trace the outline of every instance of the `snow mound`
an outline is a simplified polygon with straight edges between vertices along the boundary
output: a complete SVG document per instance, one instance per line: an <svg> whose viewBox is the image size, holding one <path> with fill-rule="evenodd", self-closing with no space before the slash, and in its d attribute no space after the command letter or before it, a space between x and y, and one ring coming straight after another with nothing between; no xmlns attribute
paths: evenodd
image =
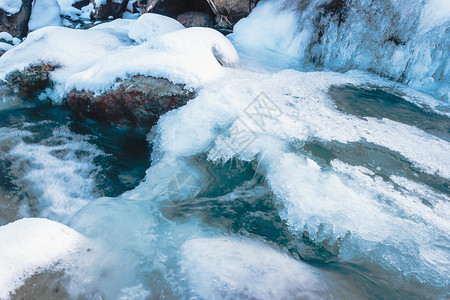
<svg viewBox="0 0 450 300"><path fill-rule="evenodd" d="M176 20L169 17L151 13L147 13L139 17L133 24L130 29L128 34L129 38L137 42L138 43L142 43L146 41L152 40L158 36L174 31L180 30L186 28Z"/></svg>
<svg viewBox="0 0 450 300"><path fill-rule="evenodd" d="M15 14L19 12L22 5L22 1L20 0L0 0L0 9L4 10L6 12L11 14Z"/></svg>
<svg viewBox="0 0 450 300"><path fill-rule="evenodd" d="M214 80L225 74L222 66L231 67L239 62L238 54L230 42L217 31L206 28L188 28L163 35L157 39L137 46L124 48L98 61L90 68L82 72L73 75L67 80L66 91L73 89L101 92L110 88L115 82L117 78L125 78L133 74L147 75L166 78L175 83L184 84L192 88L196 88L203 84Z"/></svg>
<svg viewBox="0 0 450 300"><path fill-rule="evenodd" d="M61 26L60 9L57 0L36 0L33 5L31 14L30 19L28 24L29 30L33 31L43 27L50 26Z"/></svg>
<svg viewBox="0 0 450 300"><path fill-rule="evenodd" d="M55 83L54 90L46 92L48 97L56 102L61 101L67 91L74 89L101 92L111 88L116 83L117 79L125 78L132 75L144 75L167 78L175 83L185 84L192 88L198 87L223 75L224 67L230 67L239 63L239 57L231 42L218 32L208 28L190 28L173 31L177 26L176 20L168 21L168 18L151 15L149 19L136 20L119 20L99 25L87 30L78 30L56 27L45 27L30 34L25 42L0 57L0 79L4 79L7 74L15 70L22 70L28 66L36 64L49 63L60 67L52 73L52 78ZM149 33L145 37L138 29L140 25L144 27L148 22L159 25L154 27L153 38L146 42L136 45L129 35L141 40L152 37ZM156 31L163 35L158 36Z"/></svg>
<svg viewBox="0 0 450 300"><path fill-rule="evenodd" d="M31 218L26 218L0 227L0 299L7 299L11 293L23 284L25 280L37 272L42 271L49 268L75 252L80 250L86 240L82 235L70 228L57 222L45 219Z"/></svg>
<svg viewBox="0 0 450 300"><path fill-rule="evenodd" d="M182 268L187 273L189 285L193 293L204 299L248 299L252 298L259 299L306 299L319 298L322 291L326 290L326 285L320 280L318 272L312 267L296 260L260 242L241 238L198 238L187 241L182 247Z"/></svg>

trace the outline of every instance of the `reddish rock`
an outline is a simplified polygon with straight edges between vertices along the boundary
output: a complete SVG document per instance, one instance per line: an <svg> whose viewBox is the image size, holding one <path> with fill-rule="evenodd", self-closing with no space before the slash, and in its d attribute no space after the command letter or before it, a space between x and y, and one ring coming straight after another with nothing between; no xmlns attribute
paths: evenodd
<svg viewBox="0 0 450 300"><path fill-rule="evenodd" d="M77 113L83 116L103 121L109 121L115 124L120 124L134 126L142 128L149 128L154 125L162 114L186 104L189 100L195 98L195 93L184 89L184 85L175 84L166 79L138 75L122 81L118 88L99 95L92 92L73 90L68 93L66 101Z"/></svg>

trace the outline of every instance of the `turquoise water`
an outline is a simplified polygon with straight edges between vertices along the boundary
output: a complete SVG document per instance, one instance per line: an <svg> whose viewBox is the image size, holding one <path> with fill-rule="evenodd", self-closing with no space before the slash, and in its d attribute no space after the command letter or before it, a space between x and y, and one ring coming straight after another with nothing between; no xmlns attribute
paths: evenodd
<svg viewBox="0 0 450 300"><path fill-rule="evenodd" d="M44 299L53 295L55 289L38 289L47 285L64 288L64 297L92 298L97 297L113 298L123 284L133 285L137 282L142 289L151 290L151 294L141 294L142 298L157 298L178 299L192 296L183 273L176 261L180 241L196 236L196 232L210 232L224 236L238 236L263 241L297 261L305 262L333 278L333 285L338 287L332 297L352 299L405 299L444 298L448 287L435 287L406 276L397 270L387 269L373 261L345 262L340 259L340 242L333 243L325 239L319 242L310 237L308 231L292 231L287 221L280 214L284 207L271 190L264 175L258 172L258 161L244 162L236 159L216 164L207 160L205 154L190 159L202 172L205 188L192 190L191 197L180 197L173 181L168 183L169 198L164 200L133 201L126 196L114 198L138 186L151 164L152 145L145 134L130 128L118 127L88 119L82 119L65 107L36 102L26 102L0 111L0 223L4 224L23 217L44 216L67 224L109 248L107 252L110 257L101 254L93 258L99 261L91 266L81 266L64 274L38 276L27 282L23 289L37 293ZM291 152L306 156L326 170L335 158L352 166L363 166L388 183L393 175L404 177L426 186L438 193L450 196L449 181L439 176L423 172L398 153L365 141L349 143L327 142L311 140L305 143L291 142ZM386 118L413 126L448 141L450 119L407 102L400 97L381 90L345 86L331 88L329 93L339 111L360 117ZM71 202L70 212L59 212L60 199ZM177 179L195 188L197 183L194 178L181 176ZM77 276L92 276L93 280L83 284ZM433 201L424 196L421 201L426 205L433 208ZM154 257L167 255L162 265ZM41 180L42 173L49 180ZM117 265L116 253L121 264ZM44 185L52 183L48 190ZM237 298L247 298L244 294Z"/></svg>

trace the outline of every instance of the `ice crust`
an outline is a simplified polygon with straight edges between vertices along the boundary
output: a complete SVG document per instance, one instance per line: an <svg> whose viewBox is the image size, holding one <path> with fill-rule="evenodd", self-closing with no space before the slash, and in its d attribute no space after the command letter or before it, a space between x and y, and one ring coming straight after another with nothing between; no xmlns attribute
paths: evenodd
<svg viewBox="0 0 450 300"><path fill-rule="evenodd" d="M312 64L317 67L339 71L354 69L368 70L372 72L404 83L410 86L432 94L442 99L449 99L449 51L450 39L448 33L450 22L450 5L448 1L430 0L411 3L397 0L382 1L364 0L347 4L343 1L334 1L335 7L325 8L331 1L323 0L303 1L287 0L281 1L268 0L260 2L248 18L242 19L235 27L231 39L242 49L264 60L270 61L273 57L268 52L294 57L297 65Z"/></svg>

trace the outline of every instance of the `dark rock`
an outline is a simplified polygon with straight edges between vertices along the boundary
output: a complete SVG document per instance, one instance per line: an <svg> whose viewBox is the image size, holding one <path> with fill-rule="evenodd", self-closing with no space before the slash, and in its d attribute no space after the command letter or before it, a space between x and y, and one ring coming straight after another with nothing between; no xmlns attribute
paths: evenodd
<svg viewBox="0 0 450 300"><path fill-rule="evenodd" d="M239 20L249 15L249 14L259 1L260 0L206 0L209 4L212 10L216 16L216 21L220 27L225 27L232 28Z"/></svg>
<svg viewBox="0 0 450 300"><path fill-rule="evenodd" d="M203 12L196 12L192 11L190 12L186 12L179 15L178 14L177 20L186 27L207 27L212 28L214 25L214 21L212 17L208 14Z"/></svg>
<svg viewBox="0 0 450 300"><path fill-rule="evenodd" d="M72 5L74 7L78 9L80 9L84 7L85 6L89 5L90 1L91 0L79 0L75 1Z"/></svg>
<svg viewBox="0 0 450 300"><path fill-rule="evenodd" d="M150 12L164 15L175 18L179 14L187 10L189 0L147 0L144 9L143 13L147 13Z"/></svg>
<svg viewBox="0 0 450 300"><path fill-rule="evenodd" d="M18 94L23 97L27 98L31 98L36 96L40 92L50 86L51 86L50 73L52 71L59 67L58 66L47 64L31 66L22 71L15 71L7 75L6 80L8 85L15 89Z"/></svg>
<svg viewBox="0 0 450 300"><path fill-rule="evenodd" d="M77 113L83 116L103 121L109 121L115 124L120 124L140 127L141 128L149 128L155 124L160 116L168 111L175 109L185 104L191 99L195 98L195 93L184 89L184 85L175 84L164 78L157 78L137 75L125 80L122 80L118 88L99 95L89 91L83 91L73 90L68 93L66 101Z"/></svg>
<svg viewBox="0 0 450 300"><path fill-rule="evenodd" d="M115 2L112 0L107 0L106 2L101 5L97 6L96 5L94 1L94 9L91 14L91 19L96 20L107 20L111 15L114 19L118 18L122 17L124 12L125 12L128 2L128 0L118 0L122 2Z"/></svg>
<svg viewBox="0 0 450 300"><path fill-rule="evenodd" d="M28 31L28 22L30 18L32 6L32 0L22 0L22 4L21 8L19 12L15 14L11 14L1 9L0 10L0 32L7 32L16 37L23 37L27 35Z"/></svg>

